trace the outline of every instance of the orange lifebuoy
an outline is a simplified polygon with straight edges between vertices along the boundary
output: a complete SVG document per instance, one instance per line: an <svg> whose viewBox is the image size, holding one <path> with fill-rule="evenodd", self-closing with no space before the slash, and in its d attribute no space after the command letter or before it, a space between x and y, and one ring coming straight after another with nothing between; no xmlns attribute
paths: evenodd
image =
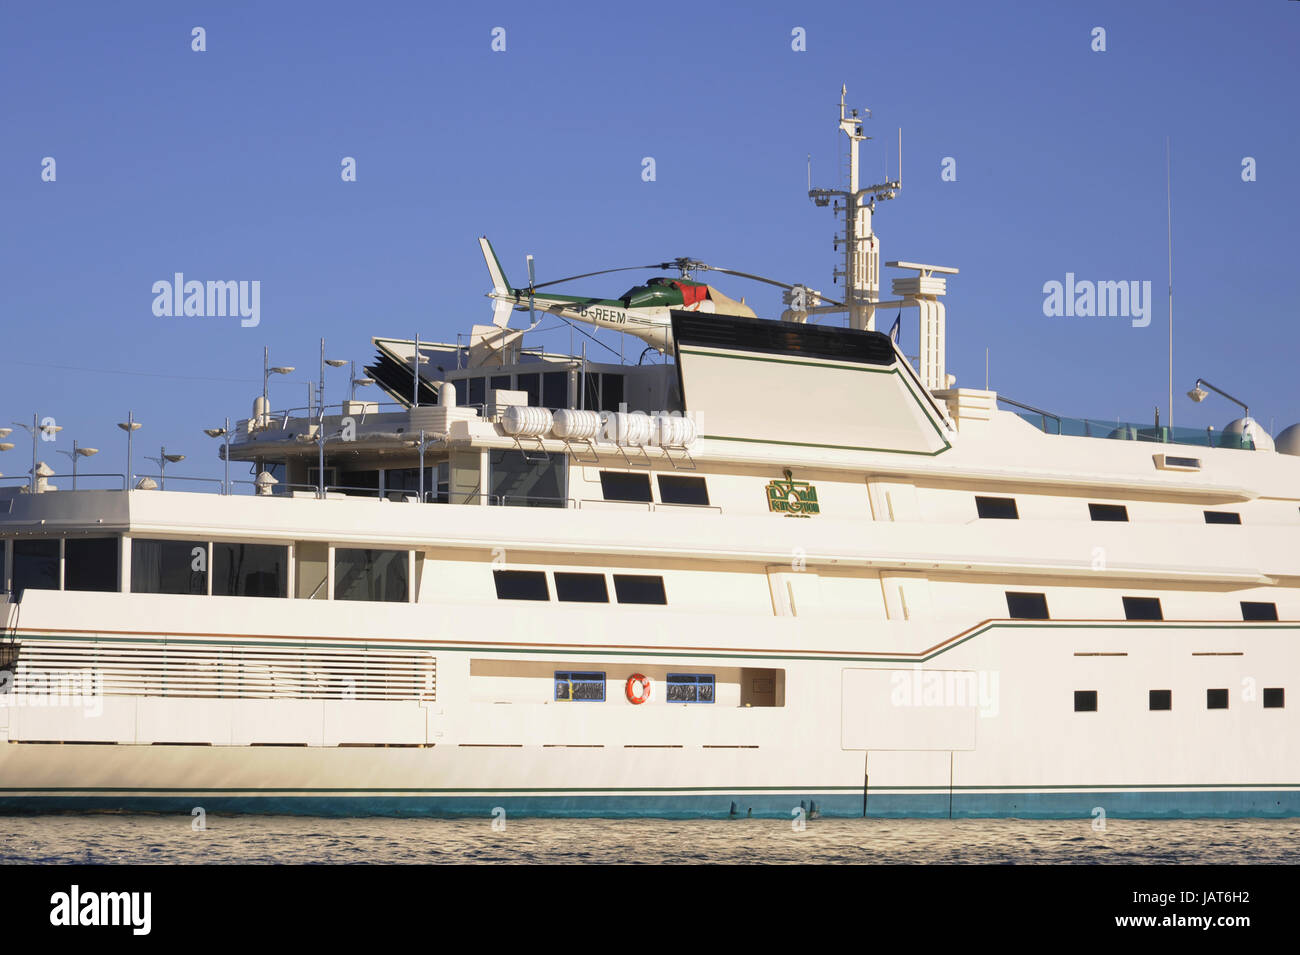
<svg viewBox="0 0 1300 955"><path fill-rule="evenodd" d="M626 694L630 703L638 705L644 703L649 699L651 691L651 683L649 679L640 673L636 673L628 678L626 685Z"/></svg>

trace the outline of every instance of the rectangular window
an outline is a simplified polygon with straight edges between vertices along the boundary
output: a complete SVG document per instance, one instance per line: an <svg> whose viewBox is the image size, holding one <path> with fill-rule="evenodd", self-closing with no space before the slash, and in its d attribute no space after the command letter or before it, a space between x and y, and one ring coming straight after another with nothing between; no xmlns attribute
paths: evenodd
<svg viewBox="0 0 1300 955"><path fill-rule="evenodd" d="M1149 690L1149 709L1153 711L1168 711L1172 709L1172 692L1169 690Z"/></svg>
<svg viewBox="0 0 1300 955"><path fill-rule="evenodd" d="M658 480L661 503L706 506L710 504L705 477L700 477L673 475L658 475Z"/></svg>
<svg viewBox="0 0 1300 955"><path fill-rule="evenodd" d="M511 390L512 376L508 375L496 375L490 377L489 381L491 390Z"/></svg>
<svg viewBox="0 0 1300 955"><path fill-rule="evenodd" d="M1014 619L1050 619L1045 594L1039 593L1028 593L1006 592L1006 598L1009 616Z"/></svg>
<svg viewBox="0 0 1300 955"><path fill-rule="evenodd" d="M275 545L216 542L213 546L213 568L212 595L260 597L287 597L288 547Z"/></svg>
<svg viewBox="0 0 1300 955"><path fill-rule="evenodd" d="M497 597L501 599L546 601L550 599L545 572L536 571L493 570Z"/></svg>
<svg viewBox="0 0 1300 955"><path fill-rule="evenodd" d="M663 605L667 604L663 578L659 576L614 574L615 590L618 602L626 604L644 604Z"/></svg>
<svg viewBox="0 0 1300 955"><path fill-rule="evenodd" d="M64 589L71 591L115 592L119 591L119 538L68 538L65 543Z"/></svg>
<svg viewBox="0 0 1300 955"><path fill-rule="evenodd" d="M1129 519L1126 505L1089 503L1090 519L1096 522L1127 522Z"/></svg>
<svg viewBox="0 0 1300 955"><path fill-rule="evenodd" d="M624 400L624 375L617 373L603 373L601 381L601 401L599 410L615 412L620 411L620 405Z"/></svg>
<svg viewBox="0 0 1300 955"><path fill-rule="evenodd" d="M550 409L560 409L568 407L568 395L567 391L568 379L568 372L547 372L542 375L542 407Z"/></svg>
<svg viewBox="0 0 1300 955"><path fill-rule="evenodd" d="M977 496L976 501L978 517L984 519L1018 519L1018 508L1014 498L1005 498Z"/></svg>
<svg viewBox="0 0 1300 955"><path fill-rule="evenodd" d="M1207 689L1207 709L1228 709L1228 691L1225 687L1220 689Z"/></svg>
<svg viewBox="0 0 1300 955"><path fill-rule="evenodd" d="M1122 599L1126 620L1163 620L1160 598L1124 596Z"/></svg>
<svg viewBox="0 0 1300 955"><path fill-rule="evenodd" d="M485 379L481 377L466 379L467 391L467 405L483 405L486 401Z"/></svg>
<svg viewBox="0 0 1300 955"><path fill-rule="evenodd" d="M1236 512L1216 511L1207 510L1203 512L1206 524L1226 524L1237 525L1241 524L1241 518L1240 514Z"/></svg>
<svg viewBox="0 0 1300 955"><path fill-rule="evenodd" d="M60 540L56 539L14 539L13 544L13 592L20 596L26 589L49 590L58 590L60 586Z"/></svg>
<svg viewBox="0 0 1300 955"><path fill-rule="evenodd" d="M207 542L137 538L131 540L131 589L133 593L182 594L208 594L207 576L208 552Z"/></svg>
<svg viewBox="0 0 1300 955"><path fill-rule="evenodd" d="M545 458L530 460L520 449L494 449L489 451L489 492L493 503L508 506L561 507L566 506L567 457L562 454L552 454Z"/></svg>
<svg viewBox="0 0 1300 955"><path fill-rule="evenodd" d="M554 683L555 691L554 700L559 701L590 702L604 702L606 694L605 672L556 671Z"/></svg>
<svg viewBox="0 0 1300 955"><path fill-rule="evenodd" d="M1266 708L1284 708L1284 688L1265 688L1263 691L1263 706Z"/></svg>
<svg viewBox="0 0 1300 955"><path fill-rule="evenodd" d="M4 598L9 592L6 560L7 544L6 540L0 538L0 599Z"/></svg>
<svg viewBox="0 0 1300 955"><path fill-rule="evenodd" d="M713 703L715 699L715 676L711 674L678 674L668 673L666 680L666 698L669 703Z"/></svg>
<svg viewBox="0 0 1300 955"><path fill-rule="evenodd" d="M601 471L600 476L603 496L606 501L624 501L648 503L652 501L649 474Z"/></svg>
<svg viewBox="0 0 1300 955"><path fill-rule="evenodd" d="M1098 707L1098 692L1094 690L1088 690L1082 691L1076 690L1074 693L1074 710L1077 712L1096 712Z"/></svg>
<svg viewBox="0 0 1300 955"><path fill-rule="evenodd" d="M391 550L348 548L335 548L334 600L345 600L389 602L409 602L408 574L409 551L404 550Z"/></svg>
<svg viewBox="0 0 1300 955"><path fill-rule="evenodd" d="M528 397L528 405L533 406L539 406L541 402L540 374L536 373L517 374L517 384L515 390L525 392Z"/></svg>
<svg viewBox="0 0 1300 955"><path fill-rule="evenodd" d="M1241 601L1243 620L1250 621L1275 621L1279 619L1275 603L1268 602Z"/></svg>
<svg viewBox="0 0 1300 955"><path fill-rule="evenodd" d="M557 600L564 602L582 602L607 603L609 599L605 576L603 574L587 573L555 572L554 575Z"/></svg>

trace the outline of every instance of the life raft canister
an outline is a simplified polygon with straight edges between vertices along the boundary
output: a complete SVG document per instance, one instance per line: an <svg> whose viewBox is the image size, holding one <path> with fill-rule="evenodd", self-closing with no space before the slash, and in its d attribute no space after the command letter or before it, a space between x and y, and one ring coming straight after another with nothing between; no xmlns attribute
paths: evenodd
<svg viewBox="0 0 1300 955"><path fill-rule="evenodd" d="M627 699L633 704L642 704L649 699L651 691L651 681L641 673L636 673L629 677L626 683L626 691Z"/></svg>

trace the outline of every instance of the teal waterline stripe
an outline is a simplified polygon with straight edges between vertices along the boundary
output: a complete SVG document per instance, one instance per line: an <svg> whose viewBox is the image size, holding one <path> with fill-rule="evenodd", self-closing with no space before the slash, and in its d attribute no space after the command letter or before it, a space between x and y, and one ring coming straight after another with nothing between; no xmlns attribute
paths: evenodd
<svg viewBox="0 0 1300 955"><path fill-rule="evenodd" d="M596 787L530 787L380 788L350 787L0 787L0 793L182 793L260 793L280 795L290 793L354 793L362 795L387 794L481 794L494 795L558 793L607 795L648 792L659 793L795 793L840 792L863 793L862 785L830 785L826 786L804 786ZM995 793L1005 791L1039 793L1100 792L1137 792L1183 790L1198 792L1245 792L1300 789L1300 784L1265 783L1255 784L1197 784L1170 783L1166 784L1115 784L1041 785L1019 784L972 786L921 785L897 786L869 786L868 794L888 792L942 792Z"/></svg>

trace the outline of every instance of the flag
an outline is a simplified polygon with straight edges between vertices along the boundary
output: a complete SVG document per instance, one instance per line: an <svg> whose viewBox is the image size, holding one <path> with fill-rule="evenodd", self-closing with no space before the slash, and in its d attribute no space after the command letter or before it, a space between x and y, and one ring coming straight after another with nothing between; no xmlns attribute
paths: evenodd
<svg viewBox="0 0 1300 955"><path fill-rule="evenodd" d="M889 336L893 342L897 345L899 341L899 335L901 328L901 309L889 332Z"/></svg>

